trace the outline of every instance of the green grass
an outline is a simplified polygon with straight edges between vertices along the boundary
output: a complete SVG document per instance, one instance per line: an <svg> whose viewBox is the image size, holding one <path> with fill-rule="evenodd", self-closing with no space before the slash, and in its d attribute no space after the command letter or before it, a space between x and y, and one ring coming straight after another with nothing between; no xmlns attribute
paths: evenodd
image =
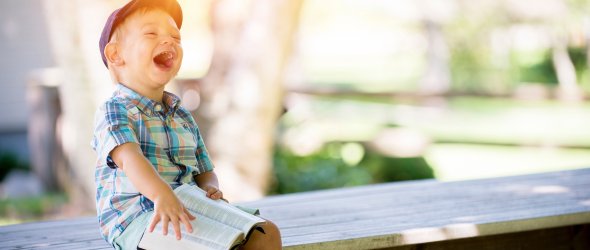
<svg viewBox="0 0 590 250"><path fill-rule="evenodd" d="M509 99L460 98L449 99L440 106L425 106L409 103L395 103L389 98L377 98L367 99L360 96L352 99L319 98L312 100L309 106L312 115L304 118L296 117L297 112L287 115L289 121L286 127L301 131L313 131L327 142L332 141L370 141L383 129L389 127L402 127L420 131L432 141L424 154L425 161L434 169L436 178L443 180L455 180L472 179L563 170L577 168L590 167L590 119L588 114L590 103L566 104L555 101L525 101Z"/></svg>
<svg viewBox="0 0 590 250"><path fill-rule="evenodd" d="M451 101L446 113L434 119L418 121L406 125L418 128L440 141L486 142L531 145L564 145L582 147L590 147L590 120L590 116L586 114L590 108L589 104L569 105L552 102L543 102L531 103L507 100L493 100L465 98Z"/></svg>
<svg viewBox="0 0 590 250"><path fill-rule="evenodd" d="M32 197L1 199L0 202L0 225L19 223L29 221L40 220L45 216L57 212L63 204L67 202L67 198L65 194L57 193L51 193Z"/></svg>
<svg viewBox="0 0 590 250"><path fill-rule="evenodd" d="M519 147L485 146L462 144L433 144L426 154L427 161L435 171L435 177L440 180L446 181L484 178L535 173L543 172L564 170L590 167L590 150L572 149L564 149L549 147Z"/></svg>

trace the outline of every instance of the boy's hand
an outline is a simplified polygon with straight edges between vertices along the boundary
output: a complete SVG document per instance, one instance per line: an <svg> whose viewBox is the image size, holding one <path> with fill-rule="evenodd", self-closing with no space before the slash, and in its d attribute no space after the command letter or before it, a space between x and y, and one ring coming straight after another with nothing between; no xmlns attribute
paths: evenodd
<svg viewBox="0 0 590 250"><path fill-rule="evenodd" d="M196 218L186 209L174 194L170 192L171 193L163 194L154 200L154 215L150 224L149 228L149 232L153 232L156 225L160 222L162 222L163 232L164 236L168 234L168 224L171 222L174 229L177 241L181 239L181 233L180 226L182 223L190 234L193 230L191 224L188 222Z"/></svg>
<svg viewBox="0 0 590 250"><path fill-rule="evenodd" d="M204 189L206 192L206 196L214 200L223 199L223 193L216 187L212 185L208 185L204 187Z"/></svg>
<svg viewBox="0 0 590 250"><path fill-rule="evenodd" d="M205 191L206 191L206 196L214 200L218 200L221 199L227 202L227 200L223 198L223 194L219 189L219 183L216 175L214 171L208 171L194 176L194 179L198 186Z"/></svg>

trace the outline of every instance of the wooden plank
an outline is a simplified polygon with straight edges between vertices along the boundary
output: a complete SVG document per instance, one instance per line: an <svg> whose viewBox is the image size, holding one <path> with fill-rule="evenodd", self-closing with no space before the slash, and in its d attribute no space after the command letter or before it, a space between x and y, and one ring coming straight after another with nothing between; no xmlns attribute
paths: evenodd
<svg viewBox="0 0 590 250"><path fill-rule="evenodd" d="M113 249L100 236L96 217L85 218L29 223L0 227L0 249Z"/></svg>
<svg viewBox="0 0 590 250"><path fill-rule="evenodd" d="M433 180L423 180L378 184L365 186L344 188L282 195L274 197L268 197L264 199L246 204L255 204L262 207L269 208L276 206L286 206L285 202L290 202L297 204L312 203L332 199L343 199L375 193L399 193L399 191L407 192L411 195L402 194L399 198L411 198L415 196L434 196L429 192L424 192L423 189L434 190L440 190L435 193L453 195L443 191L452 190L461 192L452 194L462 196L472 194L483 188L489 187L492 188L508 184L518 185L520 182L524 185L537 184L541 184L545 182L552 182L552 179L558 178L585 183L582 176L590 177L590 172L587 168L579 170L567 171L528 175L507 177L453 182L440 182ZM464 187L474 186L479 187L477 190L464 189ZM505 188L517 188L512 185Z"/></svg>
<svg viewBox="0 0 590 250"><path fill-rule="evenodd" d="M36 230L42 230L50 228L67 227L82 225L88 225L92 223L98 226L98 219L95 217L85 217L83 218L71 219L50 221L32 222L13 225L5 226L0 226L0 235L9 232L14 232Z"/></svg>
<svg viewBox="0 0 590 250"><path fill-rule="evenodd" d="M242 204L260 208L263 216L275 222L281 229L285 249L364 249L402 247L406 249L436 242L454 242L459 239L481 238L551 228L590 224L590 169L585 169L530 175L455 182L438 182L434 180L409 181L277 196ZM112 249L100 236L96 217L78 219L32 223L0 227L0 249Z"/></svg>
<svg viewBox="0 0 590 250"><path fill-rule="evenodd" d="M285 247L289 249L365 249L399 245L432 240L450 239L472 235L488 235L557 226L590 222L590 169L472 181L441 183L434 181L426 181L397 184L386 184L341 190L335 190L268 198L260 203L252 203L246 205L260 205L264 216L276 222L281 228L284 238ZM429 239L421 235L431 235Z"/></svg>

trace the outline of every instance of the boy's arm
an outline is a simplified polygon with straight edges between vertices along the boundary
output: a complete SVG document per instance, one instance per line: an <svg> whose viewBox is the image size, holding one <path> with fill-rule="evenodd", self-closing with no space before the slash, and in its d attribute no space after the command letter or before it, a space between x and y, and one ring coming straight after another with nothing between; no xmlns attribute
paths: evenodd
<svg viewBox="0 0 590 250"><path fill-rule="evenodd" d="M207 192L207 197L208 197L214 200L221 199L223 199L223 195L221 191L219 190L219 186L218 179L214 171L213 170L207 172L201 173L197 175L194 177L195 181L199 187Z"/></svg>
<svg viewBox="0 0 590 250"><path fill-rule="evenodd" d="M111 157L117 165L128 177L137 190L146 197L154 202L154 216L149 227L149 231L152 232L159 221L163 222L163 233L165 236L168 232L168 223L172 223L177 239L181 239L180 224L183 223L188 232L192 232L192 227L188 220L195 219L182 204L173 192L170 186L161 178L152 165L145 157L138 144L132 143L126 143L114 148L111 152Z"/></svg>

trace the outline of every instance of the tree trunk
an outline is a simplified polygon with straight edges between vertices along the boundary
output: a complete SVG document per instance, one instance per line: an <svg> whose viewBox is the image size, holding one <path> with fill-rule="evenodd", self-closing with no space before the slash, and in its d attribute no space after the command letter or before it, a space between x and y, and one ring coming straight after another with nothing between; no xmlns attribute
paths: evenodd
<svg viewBox="0 0 590 250"><path fill-rule="evenodd" d="M451 76L449 64L449 50L439 23L433 20L426 18L423 21L424 29L428 40L427 57L427 65L420 84L420 93L427 95L438 95L445 94L450 90L451 84Z"/></svg>
<svg viewBox="0 0 590 250"><path fill-rule="evenodd" d="M263 0L255 1L219 0L212 5L212 29L214 34L215 48L210 70L200 85L202 105L196 113L197 121L202 126L206 143L215 165L225 195L232 201L257 199L263 196L268 188L271 180L271 163L274 141L274 134L276 122L282 110L283 82L285 67L291 52L303 0Z"/></svg>
<svg viewBox="0 0 590 250"><path fill-rule="evenodd" d="M582 93L580 87L578 86L576 73L574 65L568 53L567 48L567 40L563 37L559 37L554 39L553 44L553 51L552 55L553 63L557 76L559 84L558 93L557 92L559 100L577 102L582 100Z"/></svg>
<svg viewBox="0 0 590 250"><path fill-rule="evenodd" d="M586 66L588 71L590 72L590 15L584 17L583 22L584 33L586 54ZM590 83L586 82L586 84L590 84Z"/></svg>
<svg viewBox="0 0 590 250"><path fill-rule="evenodd" d="M81 211L89 211L94 209L94 196L95 192L94 175L96 156L90 145L93 134L94 115L97 105L107 94L111 88L111 81L98 53L98 38L107 17L116 5L124 1L43 0L51 44L57 63L63 72L63 81L59 88L59 94L62 107L62 115L60 124L62 149L66 158L68 169L69 183L63 183L72 201L73 206Z"/></svg>
<svg viewBox="0 0 590 250"><path fill-rule="evenodd" d="M55 191L66 188L62 183L63 179L59 179L60 174L65 173L65 169L62 149L59 134L58 124L61 116L61 107L58 86L61 82L61 71L57 69L44 69L34 71L29 77L27 88L27 102L31 112L28 124L28 141L31 152L31 162L32 168L35 173L40 179L47 190Z"/></svg>

